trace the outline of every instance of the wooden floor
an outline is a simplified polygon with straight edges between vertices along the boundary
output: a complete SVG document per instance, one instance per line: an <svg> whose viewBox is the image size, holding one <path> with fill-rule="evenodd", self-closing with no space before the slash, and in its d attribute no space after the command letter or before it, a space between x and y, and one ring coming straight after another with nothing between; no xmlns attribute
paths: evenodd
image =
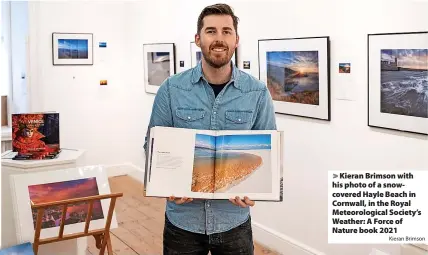
<svg viewBox="0 0 428 255"><path fill-rule="evenodd" d="M112 192L121 192L125 195L116 201L116 216L119 227L111 230L111 240L114 254L119 255L151 255L162 254L162 234L164 223L165 199L157 198L148 198L143 196L143 189L142 184L133 178L126 176L109 177L110 187ZM88 244L87 255L95 255L99 254L99 250L95 246L94 237L89 237ZM256 243L255 244L255 255L265 254L276 255L278 254Z"/></svg>

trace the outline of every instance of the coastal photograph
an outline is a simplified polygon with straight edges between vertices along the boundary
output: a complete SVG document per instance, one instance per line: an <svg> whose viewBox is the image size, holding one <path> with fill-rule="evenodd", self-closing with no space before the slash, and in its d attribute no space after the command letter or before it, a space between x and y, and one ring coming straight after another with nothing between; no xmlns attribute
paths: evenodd
<svg viewBox="0 0 428 255"><path fill-rule="evenodd" d="M159 86L169 77L171 73L170 66L170 52L147 52L147 63L148 77L148 81L150 85L155 85Z"/></svg>
<svg viewBox="0 0 428 255"><path fill-rule="evenodd" d="M214 167L216 152L216 137L214 136L202 134L196 134L195 148L194 155L194 160L192 176L191 192L199 192L210 193L214 192Z"/></svg>
<svg viewBox="0 0 428 255"><path fill-rule="evenodd" d="M97 183L95 177L91 178L43 184L28 186L29 193L31 202L35 204L50 202L90 196L99 195ZM66 216L65 225L69 225L86 221L88 210L88 202L80 202L82 203L69 204L67 209ZM56 227L60 226L62 214L62 206L52 206L45 211L42 221L42 229ZM94 201L92 215L92 220L104 219L104 217L100 201ZM33 222L35 229L37 216L37 210L32 210Z"/></svg>
<svg viewBox="0 0 428 255"><path fill-rule="evenodd" d="M267 68L267 86L272 96L273 100L280 101L304 104L319 105L319 68L318 51L272 51L270 52L266 52Z"/></svg>
<svg viewBox="0 0 428 255"><path fill-rule="evenodd" d="M58 58L61 59L88 59L88 40L86 39L58 39Z"/></svg>
<svg viewBox="0 0 428 255"><path fill-rule="evenodd" d="M272 190L271 175L271 161L270 157L271 149L271 134L249 134L247 135L225 135L216 137L216 147L214 179L215 180L214 187L215 192L232 193L270 193Z"/></svg>
<svg viewBox="0 0 428 255"><path fill-rule="evenodd" d="M394 114L401 115L424 118L428 118L428 49L381 49L381 56L380 64L381 72L381 96L380 100L382 113Z"/></svg>

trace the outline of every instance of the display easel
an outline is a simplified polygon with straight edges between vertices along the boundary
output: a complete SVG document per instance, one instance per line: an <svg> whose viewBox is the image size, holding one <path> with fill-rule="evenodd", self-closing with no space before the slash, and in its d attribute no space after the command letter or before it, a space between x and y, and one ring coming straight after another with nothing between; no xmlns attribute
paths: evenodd
<svg viewBox="0 0 428 255"><path fill-rule="evenodd" d="M114 194L92 196L80 198L64 200L52 202L36 204L31 205L32 209L37 210L37 218L34 239L33 246L34 254L38 255L38 250L40 245L62 241L81 237L94 236L96 242L96 246L100 251L99 255L104 255L106 247L108 251L108 255L113 255L110 237L110 227L115 206L116 199L123 196L123 193L112 193ZM65 235L63 234L67 208L69 204L77 203L78 202L88 202L88 213L86 218L84 231L72 234ZM46 209L52 206L63 206L62 213L62 217L58 236L44 239L40 239L40 235L43 216ZM93 204L95 201L104 199L111 199L105 227L103 228L89 231L90 221L92 216Z"/></svg>

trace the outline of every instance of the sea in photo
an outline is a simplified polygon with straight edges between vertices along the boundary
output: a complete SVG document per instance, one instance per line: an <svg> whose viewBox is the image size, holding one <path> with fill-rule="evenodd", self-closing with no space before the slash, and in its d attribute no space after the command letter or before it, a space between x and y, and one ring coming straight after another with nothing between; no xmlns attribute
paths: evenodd
<svg viewBox="0 0 428 255"><path fill-rule="evenodd" d="M381 72L381 96L380 101L382 113L402 115L415 117L428 118L428 49L382 49L381 54L380 66Z"/></svg>
<svg viewBox="0 0 428 255"><path fill-rule="evenodd" d="M215 136L208 135L202 134L196 134L194 160L191 189L192 192L201 192L212 193L214 190L214 168L215 150L216 140Z"/></svg>
<svg viewBox="0 0 428 255"><path fill-rule="evenodd" d="M61 59L88 59L88 40L86 39L58 39L58 58Z"/></svg>
<svg viewBox="0 0 428 255"><path fill-rule="evenodd" d="M55 201L99 195L97 183L95 177L59 182L28 186L29 193L31 202L35 204L44 203ZM69 204L67 209L66 216L65 225L69 225L86 221L88 210L88 202L80 202L82 203ZM62 214L62 206L53 206L45 210L42 222L42 229L56 227L60 226ZM93 206L92 216L91 220L103 219L104 217L100 201L94 201ZM33 209L32 212L34 228L36 224L37 214L37 210Z"/></svg>
<svg viewBox="0 0 428 255"><path fill-rule="evenodd" d="M218 136L216 140L215 175L215 192L232 193L237 193L241 192L248 193L270 193L272 190L271 175L271 161L270 157L271 143L271 134L249 134L247 135L228 135Z"/></svg>
<svg viewBox="0 0 428 255"><path fill-rule="evenodd" d="M319 105L319 74L318 51L273 51L266 53L267 67L267 86L272 96L272 100L305 104Z"/></svg>
<svg viewBox="0 0 428 255"><path fill-rule="evenodd" d="M1 249L0 251L0 255L34 255L34 253L32 245L30 242L25 242L27 243L24 243L9 247Z"/></svg>
<svg viewBox="0 0 428 255"><path fill-rule="evenodd" d="M148 81L150 85L155 85L159 86L169 77L171 73L170 66L170 52L148 52L147 55L148 80Z"/></svg>

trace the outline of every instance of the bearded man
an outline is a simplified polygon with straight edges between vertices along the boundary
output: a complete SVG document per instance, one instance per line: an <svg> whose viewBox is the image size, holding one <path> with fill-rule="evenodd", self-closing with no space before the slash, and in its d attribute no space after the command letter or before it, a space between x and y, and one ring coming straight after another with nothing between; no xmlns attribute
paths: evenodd
<svg viewBox="0 0 428 255"><path fill-rule="evenodd" d="M197 66L168 78L163 82L158 91L154 101L144 146L147 160L147 144L150 128L156 126L162 126L195 129L216 130L276 130L276 122L272 99L266 85L254 77L238 69L231 60L239 43L238 26L238 20L230 6L223 4L215 4L204 8L200 14L197 23L197 32L195 36L195 42L202 52L202 58ZM254 250L250 212L250 207L256 203L247 197L235 197L228 200L214 200L204 199L178 198L170 196L166 204L165 223L163 237L163 254L220 254L254 254Z"/></svg>

